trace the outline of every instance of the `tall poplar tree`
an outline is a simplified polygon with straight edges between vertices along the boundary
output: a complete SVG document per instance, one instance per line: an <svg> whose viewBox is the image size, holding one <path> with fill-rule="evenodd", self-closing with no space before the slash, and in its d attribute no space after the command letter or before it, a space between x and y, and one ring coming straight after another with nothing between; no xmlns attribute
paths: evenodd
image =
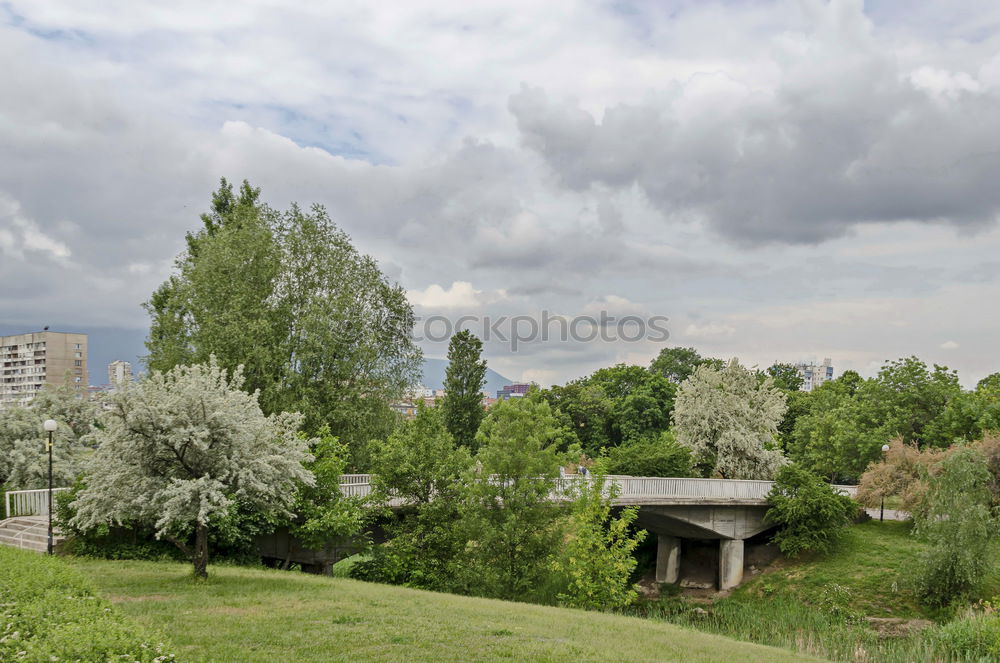
<svg viewBox="0 0 1000 663"><path fill-rule="evenodd" d="M476 434L484 416L482 387L485 385L486 361L481 359L482 341L468 330L462 330L452 336L449 345L448 357L449 363L446 370L445 385L446 393L443 404L445 425L458 445L475 449Z"/></svg>
<svg viewBox="0 0 1000 663"><path fill-rule="evenodd" d="M266 414L288 411L302 412L306 431L316 434L326 425L332 434L350 446L355 466L364 465L363 451L369 440L386 437L394 420L388 405L417 380L422 354L409 335L415 318L402 288L385 277L374 259L357 251L347 234L335 225L321 205L304 210L295 205L281 213L260 202L260 191L244 182L237 192L225 179L213 195L211 211L201 216L202 229L187 235L187 248L176 260L176 271L153 294L145 306L151 317L147 362L152 370L166 371L176 366L207 362L212 357L230 372L241 366L248 392L258 391L260 406Z"/></svg>

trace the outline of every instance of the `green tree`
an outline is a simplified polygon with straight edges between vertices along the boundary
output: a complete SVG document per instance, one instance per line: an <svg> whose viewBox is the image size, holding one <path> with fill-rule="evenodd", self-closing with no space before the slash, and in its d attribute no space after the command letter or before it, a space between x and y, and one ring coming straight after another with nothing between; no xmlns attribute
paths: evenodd
<svg viewBox="0 0 1000 663"><path fill-rule="evenodd" d="M872 393L868 383L852 372L845 372L841 377L825 383L811 392L808 401L808 411L799 414L785 447L790 458L812 472L828 477L832 481L856 481L870 463L879 459L881 446L893 438L871 420L871 409L865 401Z"/></svg>
<svg viewBox="0 0 1000 663"><path fill-rule="evenodd" d="M323 425L310 449L313 459L304 463L305 468L313 475L314 483L303 483L299 488L293 511L295 515L290 528L290 533L302 541L308 548L321 549L340 538L357 535L363 528L367 516L362 500L343 496L340 487L340 481L346 465L348 454L348 448L331 434L328 426ZM299 438L306 439L305 434L299 433Z"/></svg>
<svg viewBox="0 0 1000 663"><path fill-rule="evenodd" d="M636 366L620 364L611 367L600 369L588 377L569 383L564 387L553 387L541 394L550 405L569 417L572 429L582 449L590 456L597 456L602 449L619 446L667 430L671 424L676 386L660 375Z"/></svg>
<svg viewBox="0 0 1000 663"><path fill-rule="evenodd" d="M781 526L773 538L783 553L793 557L803 552L828 552L841 540L846 528L858 511L858 506L851 498L840 494L820 477L794 464L788 464L779 470L772 490L768 497L770 507L765 516L767 521Z"/></svg>
<svg viewBox="0 0 1000 663"><path fill-rule="evenodd" d="M338 438L349 444L357 464L361 462L365 443L388 433L394 420L387 405L416 380L421 354L409 336L414 316L402 288L388 281L372 258L359 253L322 207L314 206L307 213L295 205L282 214L259 202L259 191L244 183L237 196L224 179L209 213L202 216L202 229L187 236L188 249L176 259L176 272L155 291L145 306L151 317L147 362L152 370L166 370L178 365L207 362L211 355L227 370L243 366L247 390L258 392L263 412L300 411L305 417L305 429L316 433L326 423Z"/></svg>
<svg viewBox="0 0 1000 663"><path fill-rule="evenodd" d="M898 435L907 443L914 442L922 445L928 442L927 433L928 426L944 411L950 400L961 392L957 374L943 366L935 365L931 371L924 362L912 356L885 363L875 379L863 383L855 396L861 407L861 421L868 430L877 430L886 441ZM937 440L946 446L950 441Z"/></svg>
<svg viewBox="0 0 1000 663"><path fill-rule="evenodd" d="M735 358L719 370L708 365L701 366L681 385L677 395L674 417L677 440L691 449L696 462L705 474L734 479L770 479L785 461L777 445L778 426L785 412L785 395L773 386L770 376L760 382L754 373L741 366Z"/></svg>
<svg viewBox="0 0 1000 663"><path fill-rule="evenodd" d="M284 413L264 416L254 395L246 393L239 369L231 374L213 362L207 365L181 366L164 373L157 372L134 385L128 385L109 396L109 405L94 436L99 446L87 465L86 485L74 501L71 525L83 531L107 524L136 524L155 527L157 537L171 541L193 561L195 576L207 577L209 530L226 519L236 502L260 515L273 514L289 518L299 484L314 485L314 478L301 464L312 459L306 451L309 442L298 435L301 415Z"/></svg>
<svg viewBox="0 0 1000 663"><path fill-rule="evenodd" d="M993 565L997 521L991 511L989 485L991 477L983 456L972 448L960 448L943 460L938 475L929 477L929 488L922 508L915 515L915 534L931 544L912 571L919 593L924 601L932 605L943 605L957 598L972 596L979 588Z"/></svg>
<svg viewBox="0 0 1000 663"><path fill-rule="evenodd" d="M803 386L804 380L798 369L794 364L784 363L774 363L765 372L773 378L774 386L789 392L793 392L798 391Z"/></svg>
<svg viewBox="0 0 1000 663"><path fill-rule="evenodd" d="M652 435L644 439L611 449L607 458L607 471L612 474L658 477L692 477L693 470L691 450L677 442L673 433L668 430L658 435Z"/></svg>
<svg viewBox="0 0 1000 663"><path fill-rule="evenodd" d="M601 450L610 445L608 434L609 421L614 404L601 387L582 381L573 381L564 386L555 385L542 392L542 397L555 409L568 419L568 426L582 449L590 456L597 456Z"/></svg>
<svg viewBox="0 0 1000 663"><path fill-rule="evenodd" d="M381 568L377 575L386 580L428 589L447 590L455 585L455 561L464 550L465 541L455 523L459 516L459 501L462 495L462 478L471 468L471 458L466 448L457 446L445 425L443 413L439 408L427 408L420 404L415 419L405 423L377 448L373 457L373 481L377 496L386 506L392 498L401 500L404 506L386 524L391 542L376 549L376 562Z"/></svg>
<svg viewBox="0 0 1000 663"><path fill-rule="evenodd" d="M479 450L476 456L478 471L467 475L461 515L458 526L469 542L465 563L461 565L466 591L496 598L524 600L531 598L551 573L550 557L564 535L559 523L559 510L551 507L550 498L557 486L559 461L555 448L559 425L547 403L535 394L522 398L503 401L490 408L477 435Z"/></svg>
<svg viewBox="0 0 1000 663"><path fill-rule="evenodd" d="M635 549L646 537L646 530L631 531L638 514L638 507L626 507L616 516L612 513L613 502L620 490L614 482L607 482L603 472L595 472L592 479L578 482L570 519L568 539L561 552L553 562L553 569L566 578L566 589L557 596L559 602L566 606L595 610L612 610L632 604L638 596L637 588L629 582L636 565Z"/></svg>
<svg viewBox="0 0 1000 663"><path fill-rule="evenodd" d="M462 330L453 335L449 342L448 359L444 385L446 394L442 404L446 426L457 444L474 450L475 437L484 415L482 390L486 382L486 361L481 359L482 341L468 330Z"/></svg>
<svg viewBox="0 0 1000 663"><path fill-rule="evenodd" d="M674 384L680 384L693 374L694 370L699 366L708 363L717 368L721 366L722 362L716 359L703 358L694 348L673 347L671 348L663 348L658 355L651 363L650 367L651 371L664 377Z"/></svg>

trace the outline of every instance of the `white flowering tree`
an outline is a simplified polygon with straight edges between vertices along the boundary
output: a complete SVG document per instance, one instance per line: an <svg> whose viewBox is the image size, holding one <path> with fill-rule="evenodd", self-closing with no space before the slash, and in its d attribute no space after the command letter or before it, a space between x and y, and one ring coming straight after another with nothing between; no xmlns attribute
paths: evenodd
<svg viewBox="0 0 1000 663"><path fill-rule="evenodd" d="M192 560L195 576L207 577L209 528L226 516L235 500L261 513L288 516L300 484L313 485L313 476L302 464L312 459L307 450L311 441L297 436L301 416L287 413L264 416L255 395L242 391L243 379L239 368L230 376L212 360L209 364L177 367L165 373L156 373L113 394L95 437L99 445L87 468L86 485L73 503L75 512L70 525L84 530L103 524L143 523L155 528L157 536L173 542Z"/></svg>
<svg viewBox="0 0 1000 663"><path fill-rule="evenodd" d="M681 385L675 401L674 420L677 440L691 449L697 464L709 474L731 479L772 479L779 468L786 462L776 443L778 428L786 409L785 395L775 387L770 376L763 378L741 366L735 358L720 368L707 365L699 366Z"/></svg>
<svg viewBox="0 0 1000 663"><path fill-rule="evenodd" d="M80 461L97 415L97 405L71 386L48 387L40 392L29 405L0 409L0 485L5 484L8 489L29 489L42 488L47 485L48 469L47 434L43 429L45 419L54 419L59 424L54 436L53 459L53 473L55 486L67 486L75 480L80 470Z"/></svg>

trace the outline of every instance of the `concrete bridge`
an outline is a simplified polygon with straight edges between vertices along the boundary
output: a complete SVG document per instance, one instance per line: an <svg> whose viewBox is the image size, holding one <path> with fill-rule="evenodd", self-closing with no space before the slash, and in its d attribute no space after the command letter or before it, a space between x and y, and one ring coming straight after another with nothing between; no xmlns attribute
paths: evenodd
<svg viewBox="0 0 1000 663"><path fill-rule="evenodd" d="M767 497L773 486L771 481L685 478L642 477L615 475L607 478L619 488L614 504L620 506L638 506L638 525L657 536L656 581L675 584L680 578L682 539L719 540L717 585L722 590L733 588L742 582L744 569L744 541L773 527L763 519L768 508ZM371 491L370 475L357 474L343 476L341 490L346 496L367 496ZM554 501L566 500L576 482L592 480L585 477L567 477L559 479ZM856 486L834 486L839 492L854 497ZM390 506L403 506L402 501L390 501Z"/></svg>
<svg viewBox="0 0 1000 663"><path fill-rule="evenodd" d="M638 525L657 536L656 581L674 584L680 580L682 540L718 541L718 563L717 582L719 589L729 589L738 585L743 579L745 540L774 527L763 519L768 508L767 497L773 486L771 481L648 477L614 475L606 478L618 487L615 506L638 506ZM8 517L38 517L47 513L47 490L8 491L5 504ZM354 474L342 476L340 488L345 496L364 497L372 493L371 474ZM593 481L591 477L558 478L552 501L565 501L572 498L573 488L583 481ZM19 525L11 520L0 522L0 544L12 545L15 540L3 536L3 528ZM834 486L839 492L854 497L856 486ZM403 500L390 500L390 506L404 507ZM283 553L270 556L289 557L287 541ZM18 528L9 536L25 538Z"/></svg>

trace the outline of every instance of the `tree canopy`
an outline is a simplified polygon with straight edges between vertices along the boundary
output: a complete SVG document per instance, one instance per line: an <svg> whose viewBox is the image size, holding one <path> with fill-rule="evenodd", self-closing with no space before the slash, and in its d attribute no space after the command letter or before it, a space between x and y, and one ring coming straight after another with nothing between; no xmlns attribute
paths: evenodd
<svg viewBox="0 0 1000 663"><path fill-rule="evenodd" d="M155 291L145 306L151 317L147 359L150 369L164 371L180 365L206 362L213 355L220 366L231 371L242 365L246 389L258 392L263 412L297 411L303 413L305 429L315 433L326 423L334 435L349 444L358 461L369 438L384 436L394 420L387 404L416 381L422 355L410 337L414 314L402 288L388 281L373 258L359 253L343 230L337 227L320 205L306 211L293 204L286 212L275 211L260 201L260 191L244 182L237 194L224 178L207 214L202 215L202 229L187 236L187 250L176 259L176 272Z"/></svg>
<svg viewBox="0 0 1000 663"><path fill-rule="evenodd" d="M74 500L71 526L83 530L106 524L140 524L155 527L157 536L172 541L192 560L196 576L207 576L209 528L224 520L237 502L258 514L290 517L299 484L314 485L314 477L302 464L312 459L307 451L310 442L298 434L302 415L283 413L264 416L254 395L243 391L244 379L238 370L231 374L214 362L159 371L133 385L124 386L109 397L109 407L94 435L99 446L87 465L85 487Z"/></svg>
<svg viewBox="0 0 1000 663"><path fill-rule="evenodd" d="M475 449L475 437L484 414L482 389L486 381L486 361L481 359L482 341L468 330L462 330L453 335L449 343L448 358L449 362L446 371L444 387L446 392L442 406L446 425L457 444L471 449Z"/></svg>
<svg viewBox="0 0 1000 663"><path fill-rule="evenodd" d="M774 387L769 375L762 381L734 359L720 369L707 365L699 366L689 378L682 383L677 395L674 417L677 440L691 449L696 463L707 476L715 475L729 479L771 479L785 460L777 447L778 426L785 412L785 395Z"/></svg>

